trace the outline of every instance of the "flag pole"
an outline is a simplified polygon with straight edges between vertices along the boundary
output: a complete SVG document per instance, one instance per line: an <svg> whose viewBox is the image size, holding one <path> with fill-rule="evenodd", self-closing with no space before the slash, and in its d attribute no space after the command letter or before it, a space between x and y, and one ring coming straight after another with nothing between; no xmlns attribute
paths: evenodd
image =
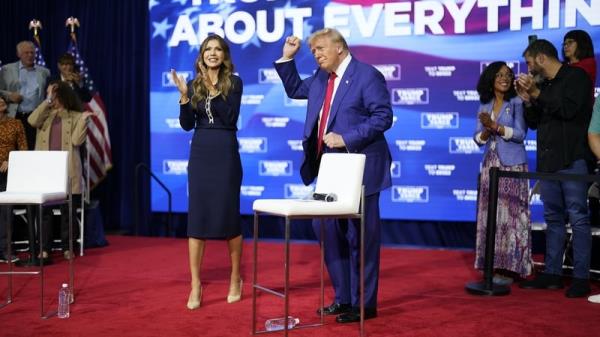
<svg viewBox="0 0 600 337"><path fill-rule="evenodd" d="M76 37L76 33L75 30L77 29L75 28L80 26L78 19L72 16L68 18L67 17L65 24L66 27L69 27L70 31L70 35L73 42L76 44L77 40Z"/></svg>
<svg viewBox="0 0 600 337"><path fill-rule="evenodd" d="M42 28L42 22L36 19L32 19L29 23L29 27L30 31L32 28L34 32L34 38L38 44L39 45L41 46L40 38L39 37L38 30L41 30Z"/></svg>

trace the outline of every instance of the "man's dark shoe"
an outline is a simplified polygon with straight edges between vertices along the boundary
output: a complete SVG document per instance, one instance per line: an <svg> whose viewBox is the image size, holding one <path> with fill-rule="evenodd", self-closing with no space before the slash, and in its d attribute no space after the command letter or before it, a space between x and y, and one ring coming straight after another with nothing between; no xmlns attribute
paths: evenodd
<svg viewBox="0 0 600 337"><path fill-rule="evenodd" d="M352 308L353 307L349 304L344 304L334 303L329 306L317 310L317 314L320 315L322 310L324 315L337 315L345 313L351 312Z"/></svg>
<svg viewBox="0 0 600 337"><path fill-rule="evenodd" d="M591 293L591 288L589 284L589 280L587 279L573 278L571 285L565 293L565 296L569 298L574 298L585 297Z"/></svg>
<svg viewBox="0 0 600 337"><path fill-rule="evenodd" d="M6 263L9 261L13 263L16 263L20 261L20 259L16 256L13 254L12 253L10 258L4 253L0 253L0 263Z"/></svg>
<svg viewBox="0 0 600 337"><path fill-rule="evenodd" d="M360 312L359 308L352 308L351 312L341 314L336 317L336 322L341 323L345 323L360 322ZM366 320L371 319L377 317L377 312L376 308L365 308L364 314L365 313L364 319Z"/></svg>
<svg viewBox="0 0 600 337"><path fill-rule="evenodd" d="M560 289L564 288L561 276L552 274L541 273L532 280L524 281L519 284L519 287L523 289Z"/></svg>

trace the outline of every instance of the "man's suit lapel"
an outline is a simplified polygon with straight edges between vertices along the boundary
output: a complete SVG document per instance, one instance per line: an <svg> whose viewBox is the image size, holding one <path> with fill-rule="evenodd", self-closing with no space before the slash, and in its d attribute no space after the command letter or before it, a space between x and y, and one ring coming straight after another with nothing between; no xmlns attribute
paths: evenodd
<svg viewBox="0 0 600 337"><path fill-rule="evenodd" d="M326 72L319 69L319 74L316 75L315 82L319 84L314 91L311 88L311 92L314 92L314 100L310 98L309 103L307 121L305 125L305 137L308 138L311 134L313 129L318 122L319 113L323 105L324 100L326 91L328 77Z"/></svg>
<svg viewBox="0 0 600 337"><path fill-rule="evenodd" d="M349 89L352 84L352 80L353 76L356 66L356 62L355 58L352 58L343 76L340 80L340 82L334 96L330 111L327 127L329 128L333 121L334 121L341 104L344 100L344 96L346 95Z"/></svg>

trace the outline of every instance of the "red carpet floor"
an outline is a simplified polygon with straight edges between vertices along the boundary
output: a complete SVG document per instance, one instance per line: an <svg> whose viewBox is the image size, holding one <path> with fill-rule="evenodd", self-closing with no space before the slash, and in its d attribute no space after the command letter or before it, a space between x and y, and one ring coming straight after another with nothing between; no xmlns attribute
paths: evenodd
<svg viewBox="0 0 600 337"><path fill-rule="evenodd" d="M251 304L252 246L250 240L245 243L243 275L245 283L242 301L230 305L225 300L228 289L228 254L224 242L212 241L208 243L203 268L203 296L201 309L190 311L185 308L189 287L186 239L109 236L110 246L87 250L85 256L76 259L76 303L71 306L71 317L67 319L50 318L42 321L39 315L39 278L32 276L14 276L14 303L0 310L0 336L249 336L251 328ZM600 336L600 305L590 303L585 299L566 299L562 291L522 290L513 285L511 295L500 297L480 297L466 294L464 284L481 276L472 268L473 252L384 248L382 255L378 318L366 322L366 336ZM319 268L318 245L310 243L295 243L292 247L292 283L291 312L304 323L317 321L315 310L318 305L318 274ZM276 242L260 244L260 283L275 287L283 281L282 245ZM46 304L48 311L56 310L57 293L61 283L67 280L67 263L57 256L57 263L46 268ZM327 317L325 326L291 331L289 336L359 336L358 324L337 325L332 317ZM283 302L270 294L259 297L259 325L263 325L266 318L283 316ZM7 290L6 276L0 278L0 294L5 297ZM331 302L331 288L326 285L326 304ZM600 292L599 283L593 283L593 292ZM6 264L1 264L0 270L7 270Z"/></svg>

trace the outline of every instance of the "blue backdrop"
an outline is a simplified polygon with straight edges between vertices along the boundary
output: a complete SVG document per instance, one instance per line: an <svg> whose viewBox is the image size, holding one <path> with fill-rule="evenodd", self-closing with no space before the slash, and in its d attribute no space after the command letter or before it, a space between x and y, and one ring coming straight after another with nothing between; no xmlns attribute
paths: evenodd
<svg viewBox="0 0 600 337"><path fill-rule="evenodd" d="M150 100L151 166L173 191L175 211L187 212L187 161L192 133L183 131L178 124L178 93L167 74L172 67L189 80L194 76L193 63L199 51L199 44L208 33L223 35L230 43L236 71L245 82L238 136L244 172L241 205L242 213L249 214L255 198L298 198L310 193L312 188L302 185L298 173L302 158L301 145L302 126L305 116L305 102L288 99L271 63L280 57L284 38L292 34L305 39L313 32L326 26L337 28L346 36L353 56L378 68L386 77L393 106L394 124L386 133L393 158L392 174L393 186L381 194L381 217L391 219L474 221L478 180L482 151L472 140L479 101L475 87L482 69L491 61L504 60L518 73L527 71L521 55L531 34L551 41L560 49L564 34L575 27L590 32L596 46L600 46L600 1L526 1L492 5L482 1L411 1L380 3L373 1L227 1L150 1ZM305 44L296 59L303 77L311 74L317 65ZM152 184L151 205L153 211L166 211L166 197L161 189ZM526 140L530 169L535 170L535 132L530 130ZM540 198L532 198L533 219L541 218Z"/></svg>

